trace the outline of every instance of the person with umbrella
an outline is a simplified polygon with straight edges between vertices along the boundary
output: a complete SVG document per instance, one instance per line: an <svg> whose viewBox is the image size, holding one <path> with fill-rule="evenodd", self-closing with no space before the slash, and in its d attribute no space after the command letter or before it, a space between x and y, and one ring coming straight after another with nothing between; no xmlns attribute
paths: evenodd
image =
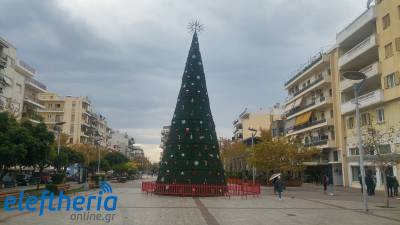
<svg viewBox="0 0 400 225"><path fill-rule="evenodd" d="M269 182L271 182L274 189L274 194L275 196L277 192L276 188L275 183L277 179L281 174L282 173L277 173L273 174L269 179Z"/></svg>

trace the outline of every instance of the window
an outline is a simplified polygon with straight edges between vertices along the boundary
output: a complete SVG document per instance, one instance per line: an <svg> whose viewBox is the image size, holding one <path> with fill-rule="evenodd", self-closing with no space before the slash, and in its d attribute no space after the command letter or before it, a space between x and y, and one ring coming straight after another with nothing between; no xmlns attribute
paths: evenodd
<svg viewBox="0 0 400 225"><path fill-rule="evenodd" d="M371 124L370 117L369 113L365 113L361 114L361 126L371 125L369 124Z"/></svg>
<svg viewBox="0 0 400 225"><path fill-rule="evenodd" d="M333 118L334 115L333 110L332 108L330 111L330 118Z"/></svg>
<svg viewBox="0 0 400 225"><path fill-rule="evenodd" d="M351 166L352 180L353 181L357 181L359 180L359 176L360 172L359 166Z"/></svg>
<svg viewBox="0 0 400 225"><path fill-rule="evenodd" d="M355 148L350 148L349 151L349 155L354 156L355 156L359 155L359 151L357 147Z"/></svg>
<svg viewBox="0 0 400 225"><path fill-rule="evenodd" d="M385 121L384 108L380 108L376 110L377 112L377 122L379 123L383 123Z"/></svg>
<svg viewBox="0 0 400 225"><path fill-rule="evenodd" d="M385 15L382 19L383 25L383 30L387 29L390 25L390 14Z"/></svg>
<svg viewBox="0 0 400 225"><path fill-rule="evenodd" d="M73 134L74 132L74 125L71 125L70 130L70 134Z"/></svg>
<svg viewBox="0 0 400 225"><path fill-rule="evenodd" d="M354 117L349 117L347 120L347 128L349 129L353 129L354 127Z"/></svg>
<svg viewBox="0 0 400 225"><path fill-rule="evenodd" d="M396 50L399 51L400 51L400 37L397 37L395 40Z"/></svg>
<svg viewBox="0 0 400 225"><path fill-rule="evenodd" d="M389 144L383 144L385 145L380 145L379 148L379 153L382 154L390 154L391 152L391 148Z"/></svg>
<svg viewBox="0 0 400 225"><path fill-rule="evenodd" d="M338 151L333 151L333 161L336 162L338 161Z"/></svg>
<svg viewBox="0 0 400 225"><path fill-rule="evenodd" d="M385 81L385 88L387 89L392 88L400 84L400 77L399 72L395 72L397 73L393 73L386 76Z"/></svg>
<svg viewBox="0 0 400 225"><path fill-rule="evenodd" d="M331 96L332 98L333 93L332 89L329 89L329 96Z"/></svg>
<svg viewBox="0 0 400 225"><path fill-rule="evenodd" d="M61 106L61 104L55 104L55 106L58 110Z"/></svg>
<svg viewBox="0 0 400 225"><path fill-rule="evenodd" d="M390 44L385 45L385 58L389 58L393 56L393 48L392 43L388 43Z"/></svg>
<svg viewBox="0 0 400 225"><path fill-rule="evenodd" d="M400 20L400 5L396 8L398 8L398 14Z"/></svg>

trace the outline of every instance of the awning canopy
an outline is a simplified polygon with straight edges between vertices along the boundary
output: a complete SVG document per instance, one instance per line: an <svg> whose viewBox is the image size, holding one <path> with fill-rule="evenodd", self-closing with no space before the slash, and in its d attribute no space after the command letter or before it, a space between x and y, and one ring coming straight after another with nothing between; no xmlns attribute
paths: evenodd
<svg viewBox="0 0 400 225"><path fill-rule="evenodd" d="M296 126L304 124L308 122L309 122L312 112L313 111L310 111L305 113L301 115L300 114L297 118L296 116L295 124Z"/></svg>
<svg viewBox="0 0 400 225"><path fill-rule="evenodd" d="M284 112L288 112L294 108L298 107L298 105L299 107L302 101L302 98L299 98L294 101L290 103L285 106Z"/></svg>

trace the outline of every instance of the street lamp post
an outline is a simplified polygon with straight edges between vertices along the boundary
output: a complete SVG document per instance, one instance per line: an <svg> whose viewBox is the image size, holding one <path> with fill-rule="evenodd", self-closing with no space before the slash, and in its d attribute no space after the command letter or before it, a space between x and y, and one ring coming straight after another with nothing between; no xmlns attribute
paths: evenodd
<svg viewBox="0 0 400 225"><path fill-rule="evenodd" d="M251 142L253 154L254 154L254 139L257 133L257 130L252 128L247 129L252 132L251 134L251 138L252 142ZM252 171L253 184L255 184L255 180L256 170L255 166L253 164Z"/></svg>
<svg viewBox="0 0 400 225"><path fill-rule="evenodd" d="M362 81L353 85L353 89L355 97L355 105L356 119L357 139L360 158L359 160L361 177L361 182L363 198L364 210L368 212L367 193L365 178L364 156L364 152L363 150L361 133L360 122L359 101L359 95L363 84L366 78L366 74L356 71L349 71L343 73L343 77L350 80L360 81Z"/></svg>
<svg viewBox="0 0 400 225"><path fill-rule="evenodd" d="M54 129L56 130L57 134L57 168L56 168L58 173L59 169L60 166L59 164L60 160L59 158L60 150L60 144L62 128L61 126L66 123L64 122L56 122L55 125Z"/></svg>

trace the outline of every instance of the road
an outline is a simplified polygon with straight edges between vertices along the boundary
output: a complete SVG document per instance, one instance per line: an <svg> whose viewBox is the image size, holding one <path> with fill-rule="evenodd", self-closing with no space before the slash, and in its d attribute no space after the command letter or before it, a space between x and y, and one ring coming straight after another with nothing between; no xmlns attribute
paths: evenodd
<svg viewBox="0 0 400 225"><path fill-rule="evenodd" d="M140 192L140 182L136 181L122 184L112 183L113 191L118 197L118 208L114 213L114 218L108 217L108 222L104 217L100 220L78 220L73 212L46 212L42 218L37 213L23 212L9 212L0 211L0 225L12 225L33 224L48 225L79 224L84 225L88 224L149 225L178 225L182 224L215 225L254 225L276 225L296 225L300 224L309 225L345 225L349 224L376 225L400 225L400 200L396 199L391 200L393 208L382 208L383 202L382 194L376 197L370 198L370 213L363 213L359 190L349 190L338 187L335 191L335 196L324 195L319 186L306 185L300 188L289 188L285 191L283 200L279 201L272 193L271 188L263 188L263 194L258 198L251 197L247 198L234 197L230 198L218 197L200 198L147 195ZM79 193L79 195L92 193L94 192ZM107 212L101 212L105 216Z"/></svg>

